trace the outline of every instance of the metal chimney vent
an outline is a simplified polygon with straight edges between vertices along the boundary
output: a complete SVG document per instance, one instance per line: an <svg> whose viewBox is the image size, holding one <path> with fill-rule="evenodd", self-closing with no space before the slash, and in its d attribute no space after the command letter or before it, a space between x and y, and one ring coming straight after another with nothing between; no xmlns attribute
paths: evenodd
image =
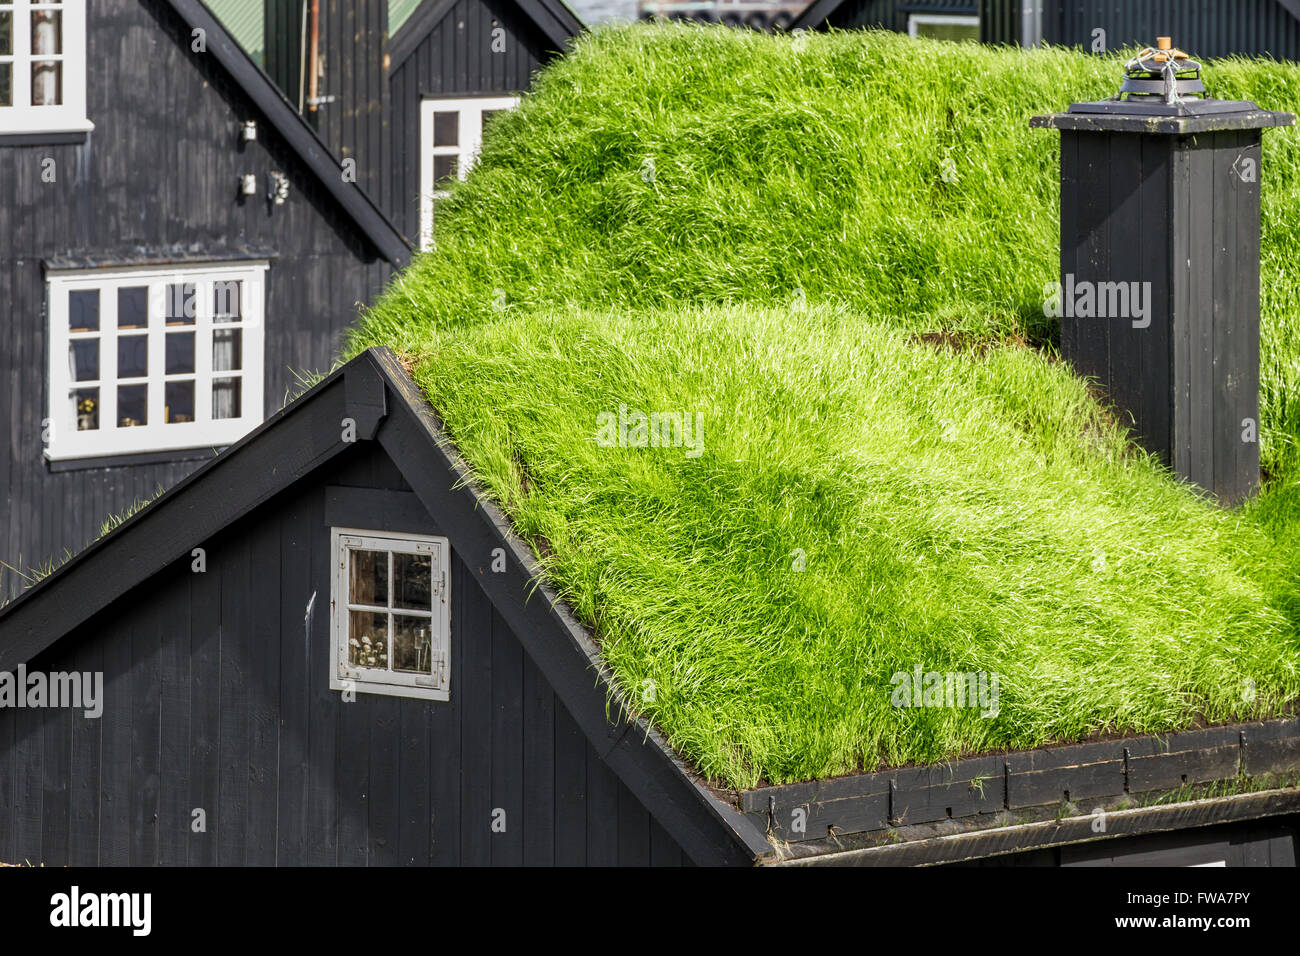
<svg viewBox="0 0 1300 956"><path fill-rule="evenodd" d="M1201 79L1201 64L1190 59L1186 53L1173 47L1170 37L1158 37L1156 49L1145 48L1126 64L1124 80L1115 100L1161 101L1172 106L1187 98L1207 99L1206 89Z"/></svg>

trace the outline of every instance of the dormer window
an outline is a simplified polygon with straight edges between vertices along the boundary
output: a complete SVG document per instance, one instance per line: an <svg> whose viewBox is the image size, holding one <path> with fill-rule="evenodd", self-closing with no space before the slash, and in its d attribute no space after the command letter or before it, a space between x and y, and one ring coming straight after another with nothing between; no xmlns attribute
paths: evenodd
<svg viewBox="0 0 1300 956"><path fill-rule="evenodd" d="M86 53L85 0L0 0L0 136L40 133L83 133L93 128L86 115Z"/></svg>

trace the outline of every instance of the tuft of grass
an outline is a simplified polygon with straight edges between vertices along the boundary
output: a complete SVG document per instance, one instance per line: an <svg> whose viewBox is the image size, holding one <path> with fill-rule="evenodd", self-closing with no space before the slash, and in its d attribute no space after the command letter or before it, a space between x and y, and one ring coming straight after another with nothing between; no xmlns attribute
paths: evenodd
<svg viewBox="0 0 1300 956"><path fill-rule="evenodd" d="M1105 733L1158 732L1282 712L1300 695L1300 560L1289 545L1300 525L1294 453L1300 431L1300 349L1286 313L1295 271L1282 211L1300 200L1300 164L1293 130L1265 135L1263 454L1273 481L1267 496L1236 512L1213 507L1136 449L1080 380L1053 357L1042 287L1058 276L1058 136L1028 127L1028 116L1114 93L1121 60L1062 50L1023 51L920 41L880 31L782 37L684 24L599 30L544 74L518 111L497 117L487 131L479 165L440 207L436 250L417 259L351 333L347 352L384 344L403 355L481 483L540 554L547 577L595 635L627 696L706 777L731 787L802 780ZM969 709L892 707L892 675L915 669L1000 674L1000 713L990 720ZM603 447L595 439L600 415L620 409L703 415L704 449ZM1283 109L1300 94L1300 69L1235 61L1208 69L1210 87ZM916 336L934 333L974 348L936 348Z"/></svg>

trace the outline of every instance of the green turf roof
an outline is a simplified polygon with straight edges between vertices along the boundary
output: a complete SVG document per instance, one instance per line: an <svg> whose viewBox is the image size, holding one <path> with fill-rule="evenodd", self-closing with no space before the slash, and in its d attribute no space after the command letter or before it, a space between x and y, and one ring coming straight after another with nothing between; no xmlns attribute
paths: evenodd
<svg viewBox="0 0 1300 956"><path fill-rule="evenodd" d="M628 696L702 774L730 787L797 780L1113 732L1157 732L1281 712L1300 696L1299 488L1294 451L1300 424L1300 340L1291 311L1300 166L1293 130L1265 137L1263 447L1273 480L1259 500L1235 512L1204 502L1139 452L1052 350L1041 308L1043 285L1057 276L1057 135L1028 129L1029 115L1114 92L1120 60L1063 51L998 50L862 32L786 37L694 26L644 25L597 32L542 75L532 96L489 127L478 168L439 208L436 251L418 259L354 330L348 352L383 343L402 353L479 480L537 551L550 580L594 634ZM999 675L996 717L968 707L907 707L899 689L917 672ZM1300 69L1230 62L1207 71L1215 91L1281 108L1300 99ZM637 413L677 416L692 430L662 444L639 441Z"/></svg>

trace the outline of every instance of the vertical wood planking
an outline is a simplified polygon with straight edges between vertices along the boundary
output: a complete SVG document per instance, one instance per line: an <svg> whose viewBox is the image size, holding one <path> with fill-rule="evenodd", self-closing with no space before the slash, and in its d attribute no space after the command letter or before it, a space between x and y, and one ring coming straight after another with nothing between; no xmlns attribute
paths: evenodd
<svg viewBox="0 0 1300 956"><path fill-rule="evenodd" d="M1190 389L1193 345L1190 330L1192 315L1190 304L1192 290L1193 272L1191 264L1192 184L1190 151L1183 138L1178 138L1173 144L1172 177L1170 191L1173 261L1171 285L1172 401L1173 463L1179 473L1185 473L1191 456L1191 408Z"/></svg>
<svg viewBox="0 0 1300 956"><path fill-rule="evenodd" d="M224 866L242 865L245 856L249 778L248 663L250 655L248 592L251 581L248 542L245 537L223 542L221 565L221 639L219 661L219 691L220 695L219 744L218 863Z"/></svg>
<svg viewBox="0 0 1300 956"><path fill-rule="evenodd" d="M370 780L368 805L369 811L369 865L392 866L399 862L398 851L400 819L398 786L399 770L397 761L400 730L400 699L391 696L364 694L364 698L369 730Z"/></svg>
<svg viewBox="0 0 1300 956"><path fill-rule="evenodd" d="M1234 430L1227 436L1235 451L1235 474L1243 478L1238 494L1242 497L1254 494L1260 483L1260 438L1259 434L1260 408L1260 330L1258 321L1243 325L1243 338L1239 355L1239 401ZM1253 161L1257 173L1254 182L1238 180L1240 210L1237 239L1238 254L1237 291L1239 315L1252 318L1260 315L1260 255L1261 233L1260 206L1261 199L1260 180L1266 174L1262 164L1261 133L1243 133L1239 142L1242 158ZM1242 418L1252 417L1256 424L1256 442L1242 440Z"/></svg>
<svg viewBox="0 0 1300 956"><path fill-rule="evenodd" d="M474 617L469 612L474 591L479 590L458 555L453 553L449 577L450 581L451 665L449 702L431 705L429 724L429 761L430 771L429 812L431 816L429 860L432 865L453 866L461 861L462 744L461 737L461 716L465 700L465 650L461 636L466 633Z"/></svg>
<svg viewBox="0 0 1300 956"><path fill-rule="evenodd" d="M190 577L191 701L190 801L189 808L205 825L197 832L191 824L188 834L188 866L211 866L217 864L219 784L220 780L220 675L222 587L221 566L229 557L212 543L207 543L207 573Z"/></svg>
<svg viewBox="0 0 1300 956"><path fill-rule="evenodd" d="M1169 137L1143 137L1141 172L1143 191L1140 212L1141 231L1137 244L1144 253L1141 260L1150 264L1141 278L1150 283L1151 326L1137 337L1138 372L1143 383L1143 414L1145 421L1142 430L1151 448L1159 450L1167 466L1173 464L1172 384L1170 375L1173 359L1173 276L1172 245L1167 241L1152 241L1150 234L1155 231L1164 236L1173 236L1173 212L1170 200L1173 146Z"/></svg>
<svg viewBox="0 0 1300 956"><path fill-rule="evenodd" d="M278 811L280 660L279 631L281 612L279 581L281 562L279 521L258 516L250 527L248 610L249 654L247 669L249 751L247 817L247 839L244 862L249 865L268 866L276 864L278 857Z"/></svg>
<svg viewBox="0 0 1300 956"><path fill-rule="evenodd" d="M559 866L581 866L587 863L587 752L590 748L583 733L565 707L557 704L555 712L555 863Z"/></svg>
<svg viewBox="0 0 1300 956"><path fill-rule="evenodd" d="M1212 450L1207 440L1213 426L1213 298L1216 274L1221 271L1213 259L1214 227L1214 204L1204 200L1213 195L1214 181L1213 151L1210 147L1211 136L1192 137L1188 150L1191 189L1189 234L1190 258L1193 265L1190 281L1188 305L1190 370L1189 383L1189 424L1190 434L1187 473L1191 480L1206 488L1213 488L1213 467Z"/></svg>
<svg viewBox="0 0 1300 956"><path fill-rule="evenodd" d="M490 740L492 760L491 775L492 806L504 811L506 824L504 832L492 832L491 863L496 866L522 866L525 829L524 795L523 666L524 650L498 612L492 609L492 720Z"/></svg>
<svg viewBox="0 0 1300 956"><path fill-rule="evenodd" d="M428 866L430 857L430 746L429 727L433 706L415 700L400 700L400 749L398 755L399 772L397 786L399 822L398 841L398 863L408 866Z"/></svg>
<svg viewBox="0 0 1300 956"><path fill-rule="evenodd" d="M523 777L522 798L524 842L522 864L532 866L549 866L555 864L557 786L555 739L555 694L527 652L523 656L523 709L521 723L523 734Z"/></svg>
<svg viewBox="0 0 1300 956"><path fill-rule="evenodd" d="M619 836L618 793L620 782L610 769L601 761L592 748L587 746L587 776L586 812L587 834L587 853L586 864L590 866L613 866L618 864Z"/></svg>
<svg viewBox="0 0 1300 956"><path fill-rule="evenodd" d="M278 513L279 559L275 574L279 581L280 605L278 634L279 672L279 775L277 781L277 862L287 865L302 865L308 861L307 833L308 795L308 729L310 725L307 706L308 679L303 642L303 612L312 589L309 573L311 522L300 498L285 502Z"/></svg>
<svg viewBox="0 0 1300 956"><path fill-rule="evenodd" d="M493 812L497 808L492 799L492 698L493 670L492 647L493 612L465 563L458 558L453 563L463 570L460 576L464 583L458 590L464 614L462 632L451 653L462 657L461 718L461 865L483 866L491 863L492 841L497 835L492 832Z"/></svg>
<svg viewBox="0 0 1300 956"><path fill-rule="evenodd" d="M119 621L104 634L105 701L103 723L100 818L100 866L125 866L130 864L131 836L132 709L132 629L148 625L138 617L132 621Z"/></svg>
<svg viewBox="0 0 1300 956"><path fill-rule="evenodd" d="M158 845L161 719L161 680L159 659L163 630L169 626L170 618L183 610L176 598L176 588L167 582L168 574L158 575L159 585L157 595L131 635L131 752L129 861L132 866L149 866L158 864Z"/></svg>
<svg viewBox="0 0 1300 956"><path fill-rule="evenodd" d="M187 845L192 825L192 806L187 798L191 789L190 756L191 723L190 628L194 608L191 586L192 564L182 558L182 570L171 586L177 593L174 611L162 636L160 651L160 695L161 717L160 742L160 814L158 832L159 864L166 866L184 866L187 861Z"/></svg>
<svg viewBox="0 0 1300 956"><path fill-rule="evenodd" d="M1097 304L1098 318L1092 320L1106 337L1108 346L1106 382L1110 399L1121 408L1131 410L1133 418L1124 415L1123 424L1150 441L1148 406L1150 400L1140 363L1142 344L1160 334L1162 324L1152 314L1149 328L1134 328L1134 292L1141 296L1144 282L1150 282L1149 266L1144 255L1146 228L1158 228L1158 223L1147 223L1142 219L1143 147L1158 148L1148 136L1115 136L1110 142L1111 214L1108 224L1110 265L1096 277L1100 283L1116 283L1128 293L1117 293L1113 299L1104 286L1098 286ZM1110 313L1112 306L1120 306L1115 311L1127 314L1100 316L1103 311Z"/></svg>
<svg viewBox="0 0 1300 956"><path fill-rule="evenodd" d="M68 861L69 866L95 866L99 864L101 767L101 740L102 712L100 717L92 719L74 715L71 731L71 774ZM101 642L83 636L78 642L73 664L82 674L103 675L103 654ZM0 756L0 776L3 775L3 756ZM99 692L105 692L102 683ZM106 704L101 696L100 705Z"/></svg>

